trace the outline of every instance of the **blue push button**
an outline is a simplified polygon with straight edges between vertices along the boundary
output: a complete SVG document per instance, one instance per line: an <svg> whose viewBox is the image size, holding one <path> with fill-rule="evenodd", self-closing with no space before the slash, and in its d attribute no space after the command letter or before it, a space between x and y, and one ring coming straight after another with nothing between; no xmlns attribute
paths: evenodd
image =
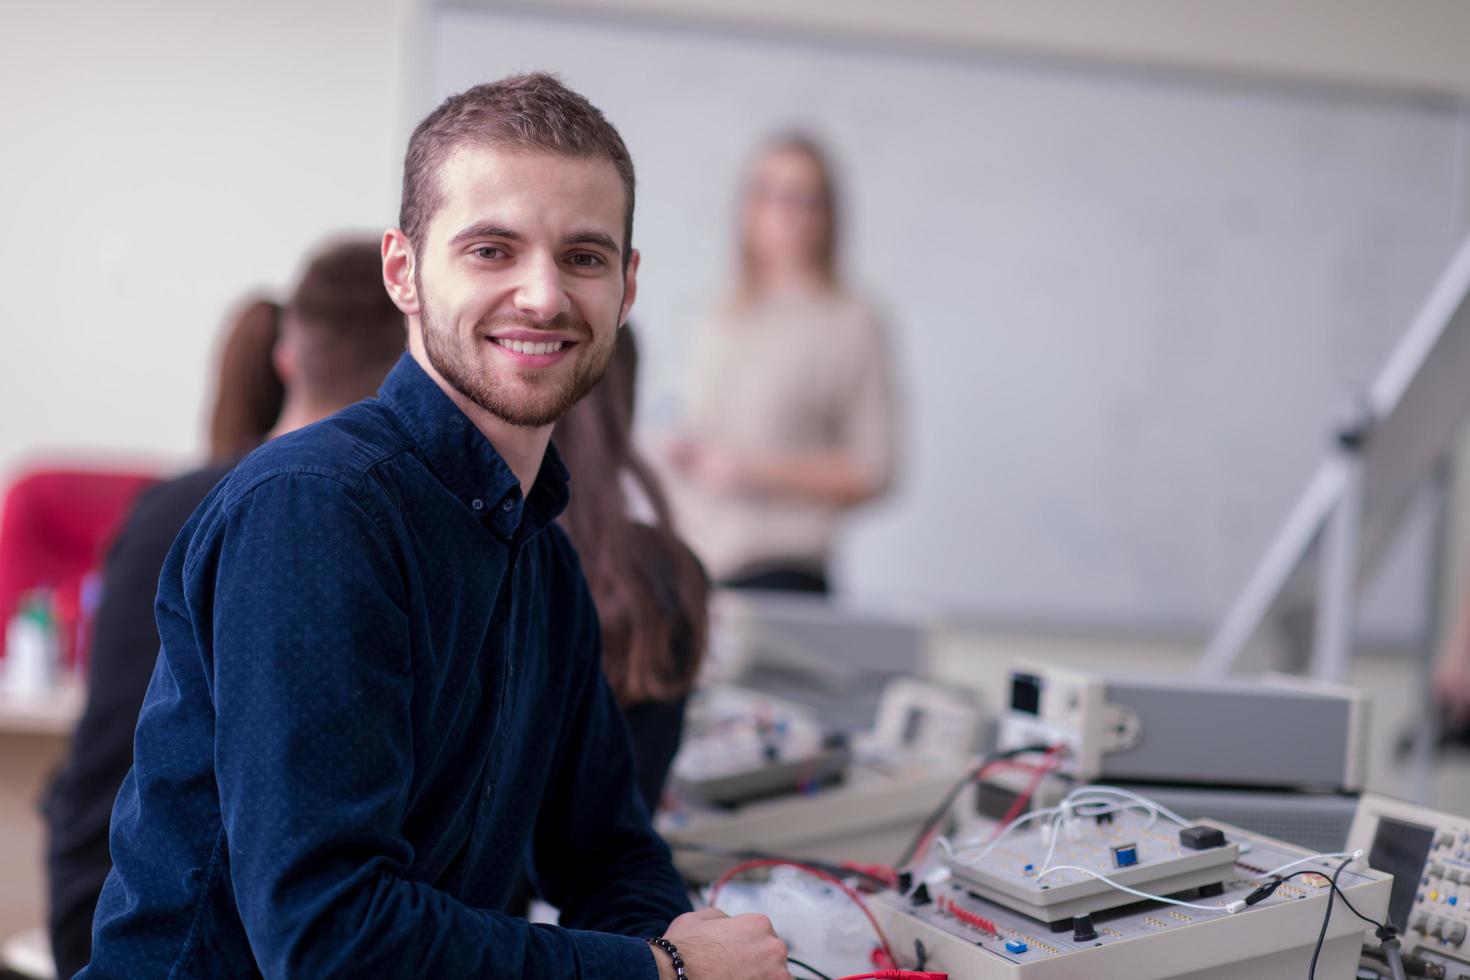
<svg viewBox="0 0 1470 980"><path fill-rule="evenodd" d="M1448 898L1448 902L1452 907L1458 904L1458 896L1452 896Z"/></svg>
<svg viewBox="0 0 1470 980"><path fill-rule="evenodd" d="M1139 858L1136 844L1131 844L1113 846L1112 851L1115 865L1120 868L1130 867L1138 864Z"/></svg>
<svg viewBox="0 0 1470 980"><path fill-rule="evenodd" d="M1029 948L1026 942L1019 940L1007 940L1004 945L1006 950L1011 953L1018 954L1027 952Z"/></svg>

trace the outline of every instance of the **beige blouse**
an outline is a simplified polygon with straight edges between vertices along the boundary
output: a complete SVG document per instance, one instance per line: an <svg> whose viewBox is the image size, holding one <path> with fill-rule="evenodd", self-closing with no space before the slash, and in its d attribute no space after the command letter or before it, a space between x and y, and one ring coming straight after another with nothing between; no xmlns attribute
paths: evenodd
<svg viewBox="0 0 1470 980"><path fill-rule="evenodd" d="M777 452L840 451L850 454L878 485L887 486L893 474L895 450L894 399L890 357L879 322L868 305L853 297L802 293L766 299L754 307L720 313L705 324L686 386L687 426L692 436L728 450L752 449ZM680 530L716 580L772 566L825 570L841 509L833 505L788 500L751 493L716 491L673 476L670 488Z"/></svg>

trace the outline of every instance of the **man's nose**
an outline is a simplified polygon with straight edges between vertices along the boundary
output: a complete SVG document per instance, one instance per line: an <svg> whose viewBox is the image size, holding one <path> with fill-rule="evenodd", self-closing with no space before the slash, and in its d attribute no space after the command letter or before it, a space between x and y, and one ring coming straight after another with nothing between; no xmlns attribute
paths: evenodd
<svg viewBox="0 0 1470 980"><path fill-rule="evenodd" d="M562 282L561 271L552 256L531 258L521 264L514 300L517 310L526 315L542 321L548 321L570 310L570 302Z"/></svg>

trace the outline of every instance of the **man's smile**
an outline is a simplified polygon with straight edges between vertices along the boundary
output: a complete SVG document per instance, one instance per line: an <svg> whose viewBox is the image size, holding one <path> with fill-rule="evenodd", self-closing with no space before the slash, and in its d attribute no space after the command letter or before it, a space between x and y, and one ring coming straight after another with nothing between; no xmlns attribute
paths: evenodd
<svg viewBox="0 0 1470 980"><path fill-rule="evenodd" d="M543 367L558 363L577 343L569 338L555 336L546 337L537 332L526 332L519 335L508 335L492 336L488 338L492 346L515 363L527 366Z"/></svg>

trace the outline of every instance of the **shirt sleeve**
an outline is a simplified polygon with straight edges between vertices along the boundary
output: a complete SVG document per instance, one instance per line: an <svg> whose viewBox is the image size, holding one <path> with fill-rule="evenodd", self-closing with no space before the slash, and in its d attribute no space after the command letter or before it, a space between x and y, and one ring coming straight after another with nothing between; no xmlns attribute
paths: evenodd
<svg viewBox="0 0 1470 980"><path fill-rule="evenodd" d="M77 972L90 956L90 928L101 887L112 866L108 848L108 832L113 802L132 763L133 732L158 653L159 641L152 614L152 600L168 546L189 513L174 516L158 495L168 484L144 491L108 552L104 568L104 588L94 622L88 666L86 706L71 739L67 759L53 783L44 808L47 820L47 881L49 893L49 919L55 955L63 976Z"/></svg>
<svg viewBox="0 0 1470 980"><path fill-rule="evenodd" d="M553 778L538 819L532 872L544 897L559 909L563 926L638 937L660 936L674 917L692 910L666 844L653 830L638 788L627 726L601 669L601 641L594 603L582 576L572 565L576 599L572 604L573 663L578 667L574 707L560 733Z"/></svg>
<svg viewBox="0 0 1470 980"><path fill-rule="evenodd" d="M228 864L236 904L260 971L274 977L419 976L655 978L655 962L645 944L628 938L539 926L467 905L424 882L407 878L414 854L402 831L412 775L410 649L406 591L393 540L371 513L372 497L329 476L289 474L270 477L231 506L187 577L213 646L207 661L216 720L215 763Z"/></svg>

